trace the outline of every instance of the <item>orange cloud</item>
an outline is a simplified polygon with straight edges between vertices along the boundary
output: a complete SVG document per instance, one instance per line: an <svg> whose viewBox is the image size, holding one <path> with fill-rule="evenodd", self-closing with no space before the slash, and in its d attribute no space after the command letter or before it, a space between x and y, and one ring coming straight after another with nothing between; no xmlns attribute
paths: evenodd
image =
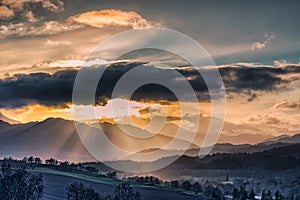
<svg viewBox="0 0 300 200"><path fill-rule="evenodd" d="M142 102L138 102L121 99L114 99L107 102L109 103L104 106L76 106L76 111L80 113L80 119L76 120L84 121L88 121L94 119L89 112L88 108L92 108L95 112L97 119L105 121L110 120L113 122L117 119L121 119L125 116L127 117L132 115L139 116L139 110L148 107L149 105ZM50 107L38 104L30 105L21 108L9 109L4 108L0 110L3 114L9 118L22 122L41 121L51 117L58 118L62 118L70 120L74 119L73 118L73 110L75 105L68 105L68 108ZM112 110L112 108L113 107L116 109Z"/></svg>
<svg viewBox="0 0 300 200"><path fill-rule="evenodd" d="M32 11L28 11L25 15L28 19L29 22L34 22L38 21L35 17Z"/></svg>
<svg viewBox="0 0 300 200"><path fill-rule="evenodd" d="M87 12L70 17L65 20L61 21L45 21L41 23L32 23L40 20L35 18L34 14L30 11L26 12L25 15L29 21L16 23L11 23L7 25L2 25L0 32L0 37L3 38L13 35L24 36L32 35L30 36L45 35L52 35L64 32L80 29L88 26L97 28L101 28L113 26L131 28L135 29L139 28L162 27L159 23L152 22L145 19L137 13L132 11L110 10L102 10L98 11L93 11ZM0 9L0 20L2 14L4 18L9 15L4 12L2 13ZM8 8L5 5L2 9ZM52 10L52 7L48 8ZM12 9L11 12L15 12ZM20 6L19 4L16 5Z"/></svg>
<svg viewBox="0 0 300 200"><path fill-rule="evenodd" d="M18 11L23 9L24 8L24 4L29 3L42 3L42 6L47 9L53 12L59 12L63 10L63 1L59 0L53 1L55 2L48 0L2 0L2 3L5 5L7 5L12 8L18 10Z"/></svg>
<svg viewBox="0 0 300 200"><path fill-rule="evenodd" d="M59 112L63 109L59 108L57 108L49 107L36 104L38 105L32 105L20 108L14 109L1 109L1 113L11 119L19 121L23 123L35 121L41 121L51 117L58 118L62 118L70 120L73 118L71 113L67 112Z"/></svg>
<svg viewBox="0 0 300 200"><path fill-rule="evenodd" d="M147 20L137 13L132 11L125 11L110 9L111 10L107 10L93 11L87 12L70 17L69 20L72 21L89 26L101 28L107 26L115 26L113 25L122 26L128 26L134 28L145 28L161 26L157 23L154 23Z"/></svg>
<svg viewBox="0 0 300 200"><path fill-rule="evenodd" d="M15 15L14 11L10 9L6 6L0 6L0 19L7 20L8 20L14 17Z"/></svg>

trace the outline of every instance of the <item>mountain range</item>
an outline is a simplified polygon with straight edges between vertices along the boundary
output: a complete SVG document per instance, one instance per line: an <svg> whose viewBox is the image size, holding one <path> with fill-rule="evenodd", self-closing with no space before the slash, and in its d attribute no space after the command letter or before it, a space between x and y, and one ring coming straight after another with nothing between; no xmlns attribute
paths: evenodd
<svg viewBox="0 0 300 200"><path fill-rule="evenodd" d="M33 122L21 124L10 124L0 119L0 153L1 157L6 157L10 156L16 158L20 158L31 155L40 157L44 159L51 157L61 160L66 160L75 162L96 161L86 149L82 143L77 133L74 122L62 119L50 118L40 122ZM163 128L161 132L149 138L136 138L125 133L117 125L108 123L101 123L100 125L107 136L114 144L129 151L142 152L152 151L161 148L170 142L173 135L172 131L176 130L176 126L170 124ZM220 143L215 145L211 153L249 153L258 152L278 147L282 147L294 143L300 143L300 133L293 136L284 136L268 138L261 138L261 141L256 144L240 144L236 145L228 143ZM185 154L191 156L198 155L199 149L199 145L193 143ZM179 150L173 149L168 149L163 152L162 157L172 156L177 154ZM99 132L97 128L84 124L79 124L86 129L90 130L95 134ZM225 135L220 138L225 137L230 141L234 141L238 137L243 137L243 135L237 136L229 136ZM146 130L137 130L140 128L124 125L128 129L132 131L143 131L148 134ZM187 141L183 139L176 139L175 143L179 145L186 145Z"/></svg>

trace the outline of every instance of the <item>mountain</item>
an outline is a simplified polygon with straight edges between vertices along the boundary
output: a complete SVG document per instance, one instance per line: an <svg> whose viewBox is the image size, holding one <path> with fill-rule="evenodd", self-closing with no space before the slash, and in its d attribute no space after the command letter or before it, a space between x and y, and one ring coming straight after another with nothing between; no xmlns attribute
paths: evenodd
<svg viewBox="0 0 300 200"><path fill-rule="evenodd" d="M210 152L210 154L227 153L233 154L240 153L252 153L261 152L269 150L276 148L279 148L288 146L291 144L300 144L300 134L296 134L292 136L290 136L284 135L265 140L266 141L255 144L240 144L236 145L229 143L216 143ZM187 150L184 154L184 155L193 157L198 156L200 149L198 148L192 148ZM170 156L177 155L181 152L174 150L165 150L164 155L166 156ZM243 137L243 134L238 137ZM222 134L221 137L219 138L222 138Z"/></svg>
<svg viewBox="0 0 300 200"><path fill-rule="evenodd" d="M10 127L0 128L0 153L1 157L10 156L17 158L21 158L27 156L38 156L44 159L51 157L62 160L77 161L88 161L95 160L88 152L82 144L75 129L74 122L61 119L55 119L51 118L41 122L33 122L24 124L16 125L11 125Z"/></svg>
<svg viewBox="0 0 300 200"><path fill-rule="evenodd" d="M252 169L250 170L261 168L276 170L300 168L300 144L290 144L286 146L273 148L268 150L247 154L240 153L230 154L225 153L223 154L216 154L208 156L203 158L183 156L174 163L174 165L180 165L177 167L186 169L188 167L196 169ZM187 166L186 163L194 163L191 165Z"/></svg>
<svg viewBox="0 0 300 200"><path fill-rule="evenodd" d="M162 148L169 143L174 138L163 134L163 132L160 132L154 135L153 135L147 131L139 128L127 125L118 125L107 123L102 123L101 125L102 129L106 134L109 139L115 144L124 150L138 152L147 149ZM197 148L198 146L194 144L189 145L189 142L188 142L183 139L174 139L174 143L176 147L186 146L192 148ZM130 133L138 133L144 136L148 136L149 137L143 138L135 137L128 134L123 131L124 129L128 131Z"/></svg>
<svg viewBox="0 0 300 200"><path fill-rule="evenodd" d="M213 154L218 154L227 153L231 154L242 153L253 153L260 152L276 148L288 146L291 144L289 143L284 143L264 144L257 144L253 145L249 144L235 145L228 143L218 143L210 150L210 155ZM184 154L184 155L194 157L199 155L200 148L192 148L187 150ZM180 151L172 150L165 150L164 152L164 156L166 157L180 154ZM151 149L152 152L156 149ZM148 152L146 150L142 152Z"/></svg>
<svg viewBox="0 0 300 200"><path fill-rule="evenodd" d="M40 157L44 159L51 157L61 160L65 160L77 162L89 161L93 161L95 160L86 149L82 143L77 133L74 122L62 119L49 118L45 121L11 125L0 120L0 153L1 157L5 157L11 156L16 158L20 158L31 155ZM108 138L116 145L129 151L141 151L145 149L161 148L170 142L173 139L164 135L157 134L149 138L144 139L142 138L136 138L125 133L117 125L106 123L102 123L101 125ZM88 137L93 137L93 135L99 134L99 130L84 124L79 124L80 128L84 129ZM151 134L146 131L140 130L135 127L126 127L134 131L144 132L145 136ZM189 144L185 141L179 139L174 142L180 146ZM191 148L196 148L199 146L191 145Z"/></svg>
<svg viewBox="0 0 300 200"><path fill-rule="evenodd" d="M269 139L266 140L259 144L264 145L269 145L279 143L286 143L291 144L300 143L300 135L299 133L291 136L287 135L284 135L276 137Z"/></svg>
<svg viewBox="0 0 300 200"><path fill-rule="evenodd" d="M2 130L10 128L12 126L10 124L2 120L0 120L0 130Z"/></svg>
<svg viewBox="0 0 300 200"><path fill-rule="evenodd" d="M253 145L275 137L273 135L261 132L261 130L247 124L239 124L239 125L232 123L224 121L224 125L222 133L218 139L217 143L228 143L236 145L251 144ZM199 147L202 146L203 141L205 137L211 122L212 118L208 116L201 116L199 121L190 116L187 115L182 118L196 126L198 122L198 129L194 139L192 143ZM166 122L162 128L158 133L158 134L167 136L174 139L179 128L179 126L172 122L178 120L170 117L166 119L166 120ZM140 122L137 124L150 124L151 120L147 119L134 118L135 121ZM184 134L190 136L194 134L190 129L186 128L182 130L186 133ZM165 119L161 118L162 117L155 116L151 121L160 121ZM146 127L144 129L150 132L154 132L153 127L158 128L154 125L152 128ZM188 137L183 137L179 139L189 142ZM131 121L131 119L126 119L123 121ZM110 119L111 124L115 119ZM217 122L220 119L214 118Z"/></svg>
<svg viewBox="0 0 300 200"><path fill-rule="evenodd" d="M17 121L9 118L4 115L0 112L0 120L6 122L10 124L18 124L21 123Z"/></svg>
<svg viewBox="0 0 300 200"><path fill-rule="evenodd" d="M219 139L219 143L228 143L237 145L250 144L256 144L268 139L272 138L273 137L272 135L254 134L246 134L232 135L228 135L222 134Z"/></svg>
<svg viewBox="0 0 300 200"><path fill-rule="evenodd" d="M31 155L40 157L44 159L51 157L61 160L67 160L76 162L91 161L95 160L86 149L82 143L77 133L74 122L62 119L50 118L40 122L33 122L22 124L10 124L0 120L0 153L1 157L10 156L20 158ZM174 136L178 127L176 125L168 123L160 132L152 136L150 132L139 128L127 125L119 125L108 123L99 123L105 134L114 144L122 149L129 151L142 153L149 152L159 149L170 143ZM262 143L253 145L247 144L234 145L229 143L216 144L210 153L252 153L267 150L278 147L283 147L291 143L299 142L300 135L294 136L286 136L279 138L275 138L271 140L266 140ZM79 125L86 133L86 137L92 138L100 133L97 128L84 124ZM199 151L199 147L196 143L192 143L184 154L190 156L197 156ZM181 151L174 149L167 149L162 151L160 156L163 157L178 155ZM175 146L186 146L190 144L184 138L174 139ZM225 137L229 140L233 141L238 138L242 139L244 135L236 136L221 135L220 140ZM125 129L133 133L138 133L148 137L144 138L135 137L123 131ZM195 139L199 143L204 136L203 134L198 134Z"/></svg>
<svg viewBox="0 0 300 200"><path fill-rule="evenodd" d="M188 156L184 155L179 157L175 162L164 168L157 171L153 172L154 175L160 177L166 177L169 179L175 179L179 177L184 177L183 175L194 177L205 177L209 173L218 173L205 170L231 170L225 173L235 174L232 170L238 170L238 172L236 171L239 177L243 174L243 170L247 170L245 172L257 173L257 171L268 170L277 171L276 176L280 176L278 172L279 170L281 174L283 170L293 170L296 172L300 167L300 144L289 144L286 146L273 148L265 151L252 153L224 153L214 154L201 158L197 156ZM159 162L163 163L175 157L170 156L151 162L136 162L128 160L118 161L114 161L113 164L121 165L126 164L130 166L138 166L140 170L149 166L156 166ZM93 166L100 166L98 163ZM219 175L211 175L215 177ZM295 173L296 177L298 173Z"/></svg>

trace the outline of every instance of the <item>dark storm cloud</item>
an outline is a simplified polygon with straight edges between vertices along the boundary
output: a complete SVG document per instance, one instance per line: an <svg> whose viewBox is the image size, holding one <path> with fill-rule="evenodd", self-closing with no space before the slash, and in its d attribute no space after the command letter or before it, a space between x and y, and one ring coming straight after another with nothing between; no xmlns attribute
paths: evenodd
<svg viewBox="0 0 300 200"><path fill-rule="evenodd" d="M9 108L25 106L29 104L36 104L36 103L49 106L63 106L67 103L70 102L74 80L77 72L75 71L59 71L52 75L45 73L33 73L28 75L22 74L15 75L6 79L0 80L0 106Z"/></svg>
<svg viewBox="0 0 300 200"><path fill-rule="evenodd" d="M234 68L232 67L227 67L229 68L224 68L220 69L220 71L222 75L224 83L227 87L227 91L234 90L246 89L253 90L261 90L268 91L273 90L276 86L280 84L285 83L285 81L278 77L276 75L281 72L282 73L285 71L281 69L277 69L262 67L255 68L243 67Z"/></svg>
<svg viewBox="0 0 300 200"><path fill-rule="evenodd" d="M64 106L72 101L72 94L74 82L77 74L77 70L63 70L55 73L53 75L46 73L19 74L0 80L0 107L12 108L25 106L29 104L40 104L48 106ZM104 85L101 90L97 90L97 98L100 102L110 97L111 92L115 84L120 77L129 70L139 64L133 63L124 64L120 63L121 64L110 66L103 75L99 85ZM89 68L92 70L95 68Z"/></svg>
<svg viewBox="0 0 300 200"><path fill-rule="evenodd" d="M74 70L65 70L56 72L52 75L45 73L33 73L28 75L20 74L0 80L0 106L9 108L20 107L30 104L40 104L48 106L65 106L72 101L72 93L74 81L78 72ZM300 72L299 66L272 67L268 66L258 67L249 67L237 65L223 66L219 68L221 74L225 84L225 87L228 93L243 93L249 97L249 101L253 100L257 97L255 92L269 92L283 87L290 82L278 75L296 74ZM130 81L135 81L134 79L141 79L146 76L157 76L157 78L165 78L171 69L161 69L145 63L132 63L124 62L112 64L107 67L98 86L96 97L99 103L104 103L107 99L111 98L111 94L118 80L127 72L139 65L145 64L145 67L150 67L154 74L141 74ZM135 100L163 100L176 101L174 93L165 87L155 84L149 84L141 87L136 90L132 97ZM200 100L209 100L206 85L197 70L187 67L177 69L190 83ZM172 84L176 84L180 85L185 80L177 79L165 80ZM83 70L97 70L97 68L86 68ZM184 90L178 92L187 93ZM191 94L185 94L187 97ZM122 96L122 94L117 95Z"/></svg>
<svg viewBox="0 0 300 200"><path fill-rule="evenodd" d="M223 80L228 92L233 91L245 89L255 91L271 91L280 88L284 88L286 84L289 84L291 80L284 79L278 75L296 74L300 73L300 67L297 65L288 65L281 67L260 66L248 67L237 65L233 67L231 66L220 68L220 72L222 75Z"/></svg>
<svg viewBox="0 0 300 200"><path fill-rule="evenodd" d="M181 73L185 78L184 80L176 79L167 79L171 69L167 69L157 68L151 65L144 63L137 62L135 63L121 63L113 64L108 67L104 73L98 86L102 88L101 90L97 90L97 95L98 101L102 102L106 98L111 98L111 94L116 84L121 77L132 69L138 66L143 65L146 67L151 68L151 73L145 72L141 72L133 77L132 81L134 82L134 79L145 79L142 77L149 76L155 76L156 79L164 80L167 83L171 85L180 85L182 81L186 81L189 77L193 77L189 82L194 90L199 93L198 98L208 100L209 98L207 93L207 89L206 85L204 81L196 70L182 70L178 69L177 71ZM133 94L131 98L133 100L152 100L159 101L163 100L172 101L177 101L177 97L175 95L171 90L164 86L157 84L147 84L138 88ZM190 99L189 94L185 94L187 93L179 87L177 92L181 94L186 99ZM127 94L118 93L117 96L121 97ZM200 78L194 78L195 76Z"/></svg>

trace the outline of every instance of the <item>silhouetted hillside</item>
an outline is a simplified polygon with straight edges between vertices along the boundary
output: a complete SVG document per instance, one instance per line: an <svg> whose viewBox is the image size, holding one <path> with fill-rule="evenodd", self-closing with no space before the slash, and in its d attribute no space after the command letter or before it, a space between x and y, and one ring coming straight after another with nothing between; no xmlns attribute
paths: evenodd
<svg viewBox="0 0 300 200"><path fill-rule="evenodd" d="M10 124L0 120L0 152L2 156L20 158L31 155L40 157L44 159L51 157L62 160L67 160L76 162L93 161L95 160L84 147L77 133L74 122L62 119L50 118L40 122L33 122L22 124ZM136 138L124 133L117 125L106 123L100 123L103 129L109 139L114 142L117 146L134 151L146 152L158 149L169 143L172 139L170 131L177 128L172 126L170 130L165 128L162 134L156 134L155 137L145 138ZM242 153L252 153L259 152L276 148L288 146L292 143L300 142L300 134L293 136L285 136L281 138L267 141L256 145L245 144L239 145L233 145L228 143L220 144L216 144L210 154L227 153L233 154ZM178 155L179 151L175 149L165 149L161 155L162 158ZM191 145L189 150L184 154L191 157L198 156L199 148L195 145ZM84 124L81 124L89 134L99 134L99 129ZM150 134L149 132L125 125L127 129L145 134ZM186 144L185 139L177 139L176 143L179 146ZM235 157L233 160L240 160ZM238 163L234 161L232 163Z"/></svg>
<svg viewBox="0 0 300 200"><path fill-rule="evenodd" d="M221 154L217 154L209 155L204 158L183 156L179 158L176 162L172 164L172 168L176 168L199 169L254 169L258 168L276 170L284 170L291 169L300 168L300 144L292 144L287 146L275 148L270 150L248 154L249 153L227 154L228 153Z"/></svg>

